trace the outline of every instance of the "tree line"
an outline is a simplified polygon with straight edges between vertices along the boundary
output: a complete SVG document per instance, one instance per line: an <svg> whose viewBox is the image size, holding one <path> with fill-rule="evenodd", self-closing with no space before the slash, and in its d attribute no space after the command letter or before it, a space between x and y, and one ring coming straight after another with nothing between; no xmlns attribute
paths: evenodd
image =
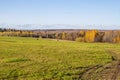
<svg viewBox="0 0 120 80"><path fill-rule="evenodd" d="M0 36L12 36L23 37L27 37L42 38L47 38L61 40L69 40L81 42L104 42L119 43L120 41L120 30L23 30L7 29L1 29L0 27Z"/></svg>

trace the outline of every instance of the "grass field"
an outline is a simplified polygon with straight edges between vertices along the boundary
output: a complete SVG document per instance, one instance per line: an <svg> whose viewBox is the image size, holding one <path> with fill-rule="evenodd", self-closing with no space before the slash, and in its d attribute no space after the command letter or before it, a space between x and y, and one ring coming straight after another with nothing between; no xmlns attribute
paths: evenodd
<svg viewBox="0 0 120 80"><path fill-rule="evenodd" d="M88 68L92 66L100 65L104 65L111 62L112 61L110 51L120 52L120 46L119 44L99 43L84 43L69 41L59 41L47 39L40 39L38 40L34 38L30 38L10 37L0 37L0 80L2 79L15 80L15 79L22 80L67 80L78 79L80 75L81 74Z"/></svg>

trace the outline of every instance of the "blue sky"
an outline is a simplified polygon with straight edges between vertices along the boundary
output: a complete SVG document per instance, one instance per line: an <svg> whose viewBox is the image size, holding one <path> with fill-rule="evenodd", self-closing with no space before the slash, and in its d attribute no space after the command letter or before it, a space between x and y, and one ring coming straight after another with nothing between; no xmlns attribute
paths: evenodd
<svg viewBox="0 0 120 80"><path fill-rule="evenodd" d="M77 24L84 25L120 25L120 0L0 0L0 23L17 24L69 24L73 25Z"/></svg>

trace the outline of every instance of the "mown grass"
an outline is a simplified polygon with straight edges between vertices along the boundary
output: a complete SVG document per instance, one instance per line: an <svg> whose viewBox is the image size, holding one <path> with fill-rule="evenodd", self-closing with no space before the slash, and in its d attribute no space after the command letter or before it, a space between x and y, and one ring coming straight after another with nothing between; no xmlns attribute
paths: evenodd
<svg viewBox="0 0 120 80"><path fill-rule="evenodd" d="M97 65L104 65L112 61L111 56L108 52L112 50L119 52L120 50L120 46L119 44L99 43L82 43L70 41L61 41L46 39L40 39L38 40L34 38L30 38L12 37L0 37L0 79L7 79L12 80L16 79L21 80L70 80L74 79L79 78L80 74L87 68Z"/></svg>

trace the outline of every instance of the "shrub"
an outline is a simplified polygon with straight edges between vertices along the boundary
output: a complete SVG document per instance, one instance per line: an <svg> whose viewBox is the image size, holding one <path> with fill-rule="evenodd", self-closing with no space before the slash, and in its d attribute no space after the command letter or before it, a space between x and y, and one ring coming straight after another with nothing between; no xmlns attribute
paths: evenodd
<svg viewBox="0 0 120 80"><path fill-rule="evenodd" d="M80 42L84 42L85 41L84 37L80 37L75 39L77 40L75 41Z"/></svg>

